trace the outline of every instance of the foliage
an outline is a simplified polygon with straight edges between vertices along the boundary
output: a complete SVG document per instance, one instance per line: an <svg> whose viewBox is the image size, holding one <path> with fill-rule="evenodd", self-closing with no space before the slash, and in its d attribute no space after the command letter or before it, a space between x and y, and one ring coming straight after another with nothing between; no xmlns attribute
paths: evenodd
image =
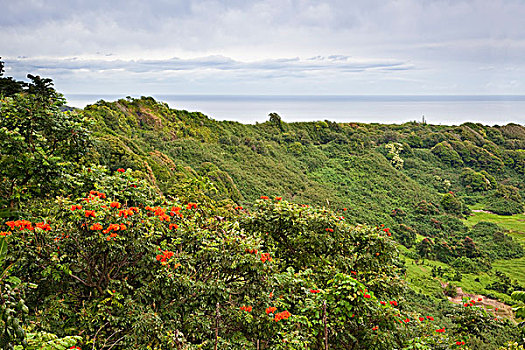
<svg viewBox="0 0 525 350"><path fill-rule="evenodd" d="M29 86L28 93L15 95L0 101L0 192L2 199L2 206L14 207L19 201L27 200L33 196L44 196L56 193L63 187L65 175L73 173L83 155L88 151L89 139L86 119L76 113L62 112L60 108L64 102L63 98L48 85L51 83L38 77L33 77L34 81Z"/></svg>

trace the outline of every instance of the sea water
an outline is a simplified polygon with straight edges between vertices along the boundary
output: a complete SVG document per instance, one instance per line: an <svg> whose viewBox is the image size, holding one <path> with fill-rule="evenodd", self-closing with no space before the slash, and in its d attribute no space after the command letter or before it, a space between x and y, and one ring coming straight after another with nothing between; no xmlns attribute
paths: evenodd
<svg viewBox="0 0 525 350"><path fill-rule="evenodd" d="M439 96L341 96L328 96L236 95L151 95L158 101L166 102L171 108L190 111L198 111L216 120L228 120L251 124L268 120L268 113L277 112L285 122L329 120L339 122L357 122L399 124L411 121L425 121L430 124L457 125L467 122L481 123L487 125L502 125L510 123L525 124L525 96L520 95L460 96L453 95ZM100 100L113 101L126 96L110 95L66 95L68 105L81 108Z"/></svg>

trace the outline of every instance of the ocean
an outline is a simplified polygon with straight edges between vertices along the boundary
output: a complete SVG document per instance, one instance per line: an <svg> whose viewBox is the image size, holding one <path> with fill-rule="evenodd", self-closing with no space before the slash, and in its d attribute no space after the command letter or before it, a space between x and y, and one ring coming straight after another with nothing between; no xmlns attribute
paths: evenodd
<svg viewBox="0 0 525 350"><path fill-rule="evenodd" d="M419 96L342 96L305 96L241 95L152 95L156 100L165 102L172 108L176 109L201 112L214 120L227 120L250 124L268 120L268 113L277 112L285 122L329 120L339 122L354 122L400 124L405 122L426 120L428 124L459 125L468 121L488 125L504 125L510 123L525 124L525 95L499 95L465 96L450 95L442 96L433 95ZM110 95L95 95L65 94L69 106L83 108L100 100L113 101L126 96Z"/></svg>

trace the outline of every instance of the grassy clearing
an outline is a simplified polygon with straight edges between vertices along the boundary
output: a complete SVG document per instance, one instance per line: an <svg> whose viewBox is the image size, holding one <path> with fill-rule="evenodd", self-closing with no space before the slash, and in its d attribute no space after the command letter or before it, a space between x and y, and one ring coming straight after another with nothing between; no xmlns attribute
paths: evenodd
<svg viewBox="0 0 525 350"><path fill-rule="evenodd" d="M499 225L505 229L513 232L517 232L525 234L525 214L517 214L510 216L506 216L494 214L479 212L474 212L466 221L466 225L470 227L482 221L490 222L495 223Z"/></svg>
<svg viewBox="0 0 525 350"><path fill-rule="evenodd" d="M498 260L494 261L492 265L494 270L498 270L504 273L514 280L518 281L520 285L525 286L525 257L521 258L508 260Z"/></svg>
<svg viewBox="0 0 525 350"><path fill-rule="evenodd" d="M514 239L524 246L525 246L525 214L518 214L510 216L505 216L480 212L476 212L466 220L466 224L470 227L482 221L495 223L509 231L508 234ZM511 279L516 280L522 285L525 285L525 257L521 258L508 260L503 259L494 261L492 265L494 270L498 270L508 275Z"/></svg>

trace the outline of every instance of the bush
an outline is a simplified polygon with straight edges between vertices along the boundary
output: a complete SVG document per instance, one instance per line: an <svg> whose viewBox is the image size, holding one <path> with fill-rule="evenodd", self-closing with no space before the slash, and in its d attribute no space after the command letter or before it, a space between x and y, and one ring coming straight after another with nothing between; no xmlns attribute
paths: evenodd
<svg viewBox="0 0 525 350"><path fill-rule="evenodd" d="M487 203L485 207L486 209L499 215L507 215L520 214L525 211L523 204L514 201L501 198L496 198Z"/></svg>

